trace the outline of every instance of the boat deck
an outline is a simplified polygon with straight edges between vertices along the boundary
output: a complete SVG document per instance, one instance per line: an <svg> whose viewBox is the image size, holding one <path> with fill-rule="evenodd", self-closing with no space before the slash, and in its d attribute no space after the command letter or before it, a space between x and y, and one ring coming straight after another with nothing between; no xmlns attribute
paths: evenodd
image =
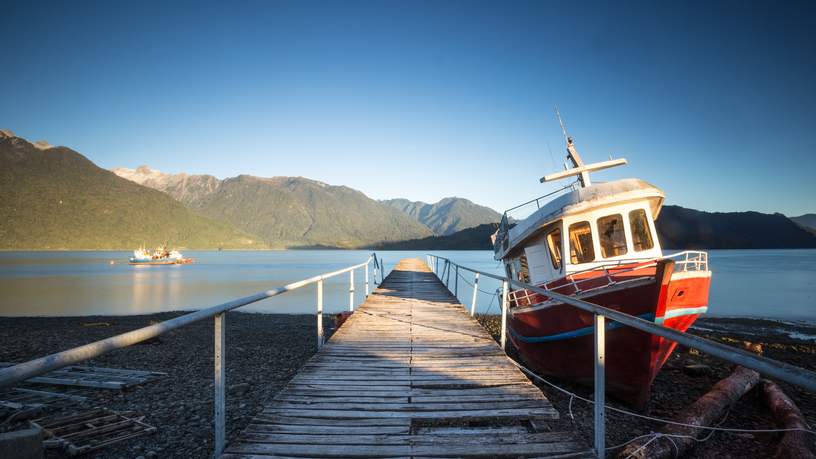
<svg viewBox="0 0 816 459"><path fill-rule="evenodd" d="M559 415L544 395L512 364L497 344L419 259L404 259L323 347L227 448L223 458L307 457L593 457L593 452L572 431L555 431L548 423Z"/></svg>

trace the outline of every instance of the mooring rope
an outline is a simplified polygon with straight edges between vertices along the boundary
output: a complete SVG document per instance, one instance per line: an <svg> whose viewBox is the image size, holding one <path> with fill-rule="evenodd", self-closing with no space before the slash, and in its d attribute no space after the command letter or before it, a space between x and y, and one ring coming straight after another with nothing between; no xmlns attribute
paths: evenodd
<svg viewBox="0 0 816 459"><path fill-rule="evenodd" d="M604 408L607 410L655 422L704 430L723 432L750 433L767 433L790 432L804 432L809 434L816 435L816 431L810 429L802 428L766 429L753 429L727 428L716 426L706 426L683 423L675 421L648 416L622 409L606 405ZM559 386L545 379L508 356L510 361L521 370L535 379L544 383L576 399L586 402L593 405L595 401L581 396ZM674 434L661 434L664 435L676 435Z"/></svg>

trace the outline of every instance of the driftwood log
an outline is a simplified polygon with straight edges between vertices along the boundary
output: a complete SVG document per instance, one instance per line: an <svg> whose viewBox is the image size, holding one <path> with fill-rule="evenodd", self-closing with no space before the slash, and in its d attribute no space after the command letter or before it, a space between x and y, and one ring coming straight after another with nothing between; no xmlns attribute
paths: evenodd
<svg viewBox="0 0 816 459"><path fill-rule="evenodd" d="M762 379L762 387L766 402L779 428L786 429L810 429L799 408L795 404L782 390L778 385L771 381ZM775 458L805 459L816 459L816 456L811 449L811 440L808 433L800 431L793 431L785 433L777 447Z"/></svg>
<svg viewBox="0 0 816 459"><path fill-rule="evenodd" d="M721 419L728 408L746 393L756 386L759 381L759 374L755 371L743 367L737 366L731 375L715 384L710 391L705 394L676 416L673 421L694 426L709 426ZM668 435L681 435L686 437L657 438L649 437L631 443L619 454L618 458L673 458L681 456L695 446L698 438L704 429L697 427L690 427L668 424L661 429L661 433Z"/></svg>

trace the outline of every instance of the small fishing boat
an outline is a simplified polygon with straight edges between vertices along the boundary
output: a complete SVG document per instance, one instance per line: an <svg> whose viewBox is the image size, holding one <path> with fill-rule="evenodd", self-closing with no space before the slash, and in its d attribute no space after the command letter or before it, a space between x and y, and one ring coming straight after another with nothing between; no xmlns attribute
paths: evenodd
<svg viewBox="0 0 816 459"><path fill-rule="evenodd" d="M542 177L541 183L577 176L570 185L505 212L498 230L493 236L495 259L503 261L507 276L544 289L571 296L684 332L692 325L699 315L706 312L711 275L706 252L686 251L670 255L662 254L654 222L658 218L665 196L660 189L640 179L625 179L602 183L591 183L590 172L626 164L625 158L585 165L559 117L567 146L566 170ZM516 289L509 292L508 330L511 341L527 361L545 374L592 385L594 364L594 315L527 289ZM641 408L649 399L653 380L674 349L674 342L607 320L606 345L606 385L608 393ZM525 209L531 212L526 218L513 220L509 213Z"/></svg>
<svg viewBox="0 0 816 459"><path fill-rule="evenodd" d="M153 253L148 252L144 247L134 250L133 255L129 260L129 265L163 265L186 264L192 263L194 259L188 258L184 258L182 254L176 250L168 250L166 246L155 249Z"/></svg>

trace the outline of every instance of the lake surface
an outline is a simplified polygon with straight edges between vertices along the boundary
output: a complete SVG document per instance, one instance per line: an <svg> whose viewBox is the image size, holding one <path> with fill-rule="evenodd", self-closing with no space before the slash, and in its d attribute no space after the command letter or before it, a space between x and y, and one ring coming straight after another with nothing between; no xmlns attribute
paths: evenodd
<svg viewBox="0 0 816 459"><path fill-rule="evenodd" d="M185 252L186 256L195 258L196 264L167 266L131 266L126 263L129 252L0 252L0 316L51 316L148 314L162 311L199 309L362 262L369 256L368 251L317 250L313 251ZM714 250L710 252L710 265L713 272L709 309L709 316L735 316L816 321L816 250ZM274 313L313 313L315 309L315 286L311 285L243 308L247 311ZM479 270L500 274L502 270L489 251L438 251L434 253ZM326 281L324 288L325 312L339 312L348 308L348 273ZM497 281L482 278L477 303L479 312L499 312L498 303L491 293L499 286ZM426 252L398 251L377 252L384 260L388 271L403 257L424 257ZM459 283L460 300L468 305L472 294L472 275L468 273ZM360 304L364 295L364 275L362 269L355 272L356 303Z"/></svg>

